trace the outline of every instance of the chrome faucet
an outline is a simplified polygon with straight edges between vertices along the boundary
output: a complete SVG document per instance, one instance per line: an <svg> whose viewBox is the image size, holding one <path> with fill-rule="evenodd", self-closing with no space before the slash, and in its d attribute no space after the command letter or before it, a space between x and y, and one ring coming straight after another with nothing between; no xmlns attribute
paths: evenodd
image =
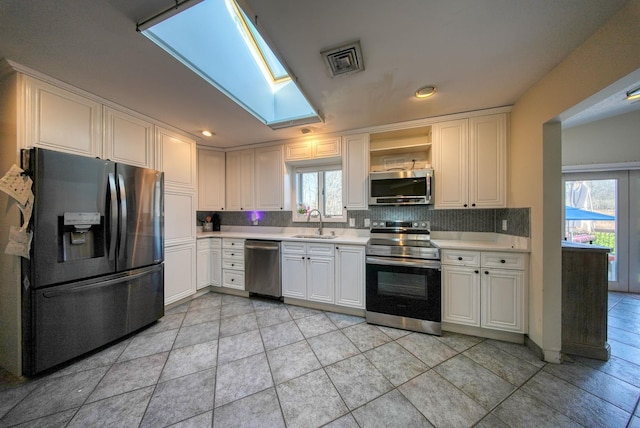
<svg viewBox="0 0 640 428"><path fill-rule="evenodd" d="M321 235L323 234L323 227L322 216L321 212L317 209L313 209L309 211L307 215L307 222L311 221L310 220L311 215L314 211L318 213L319 217L319 221L318 234Z"/></svg>

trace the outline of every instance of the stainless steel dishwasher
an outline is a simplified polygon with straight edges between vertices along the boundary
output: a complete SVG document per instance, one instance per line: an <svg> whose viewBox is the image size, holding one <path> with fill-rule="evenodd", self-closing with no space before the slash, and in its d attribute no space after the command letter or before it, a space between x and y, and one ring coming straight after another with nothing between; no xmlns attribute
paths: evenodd
<svg viewBox="0 0 640 428"><path fill-rule="evenodd" d="M245 290L251 293L281 298L281 274L280 241L252 240L245 240Z"/></svg>

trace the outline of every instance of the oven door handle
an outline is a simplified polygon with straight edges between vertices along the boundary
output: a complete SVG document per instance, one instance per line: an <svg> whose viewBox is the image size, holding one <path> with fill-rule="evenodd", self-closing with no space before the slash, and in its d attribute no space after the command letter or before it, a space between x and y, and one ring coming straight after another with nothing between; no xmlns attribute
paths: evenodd
<svg viewBox="0 0 640 428"><path fill-rule="evenodd" d="M369 256L365 258L367 264L383 265L392 266L402 266L423 268L430 269L441 269L441 265L440 261L426 260L421 260L401 258L397 258L375 257Z"/></svg>

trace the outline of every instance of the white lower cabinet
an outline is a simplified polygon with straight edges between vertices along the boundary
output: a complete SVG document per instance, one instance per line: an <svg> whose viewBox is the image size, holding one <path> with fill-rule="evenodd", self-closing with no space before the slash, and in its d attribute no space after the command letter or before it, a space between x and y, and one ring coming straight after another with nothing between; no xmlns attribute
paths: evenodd
<svg viewBox="0 0 640 428"><path fill-rule="evenodd" d="M442 315L443 321L480 327L480 282L479 267L450 266L442 264L442 284L443 289L442 302Z"/></svg>
<svg viewBox="0 0 640 428"><path fill-rule="evenodd" d="M282 295L286 297L364 309L365 273L365 246L301 242L284 242L282 244Z"/></svg>
<svg viewBox="0 0 640 428"><path fill-rule="evenodd" d="M221 238L206 238L197 240L197 290L209 286L221 286L222 270L221 272L222 265L221 254L222 256L221 243Z"/></svg>
<svg viewBox="0 0 640 428"><path fill-rule="evenodd" d="M245 290L244 263L244 239L230 238L222 238L222 286L234 289L241 290Z"/></svg>
<svg viewBox="0 0 640 428"><path fill-rule="evenodd" d="M327 303L334 303L334 256L332 244L296 242L285 242L282 245L282 293L284 297L289 297Z"/></svg>
<svg viewBox="0 0 640 428"><path fill-rule="evenodd" d="M442 320L446 322L518 333L526 333L526 283L527 255L519 253L479 252L475 251L442 250L442 257Z"/></svg>
<svg viewBox="0 0 640 428"><path fill-rule="evenodd" d="M336 245L335 256L336 263L335 284L336 294L335 303L342 306L347 306L361 309L365 309L365 247L352 245Z"/></svg>
<svg viewBox="0 0 640 428"><path fill-rule="evenodd" d="M165 305L175 302L196 293L196 244L177 245L165 248Z"/></svg>

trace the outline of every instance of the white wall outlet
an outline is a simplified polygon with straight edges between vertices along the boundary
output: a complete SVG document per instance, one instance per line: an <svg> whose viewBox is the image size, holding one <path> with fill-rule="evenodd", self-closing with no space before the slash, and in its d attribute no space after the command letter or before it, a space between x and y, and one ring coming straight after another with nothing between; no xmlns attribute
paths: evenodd
<svg viewBox="0 0 640 428"><path fill-rule="evenodd" d="M364 227L370 227L370 220L369 218L365 218L364 221Z"/></svg>
<svg viewBox="0 0 640 428"><path fill-rule="evenodd" d="M349 218L349 227L355 227L355 218Z"/></svg>
<svg viewBox="0 0 640 428"><path fill-rule="evenodd" d="M502 221L502 230L505 231L507 230L507 221L508 220L504 219Z"/></svg>

